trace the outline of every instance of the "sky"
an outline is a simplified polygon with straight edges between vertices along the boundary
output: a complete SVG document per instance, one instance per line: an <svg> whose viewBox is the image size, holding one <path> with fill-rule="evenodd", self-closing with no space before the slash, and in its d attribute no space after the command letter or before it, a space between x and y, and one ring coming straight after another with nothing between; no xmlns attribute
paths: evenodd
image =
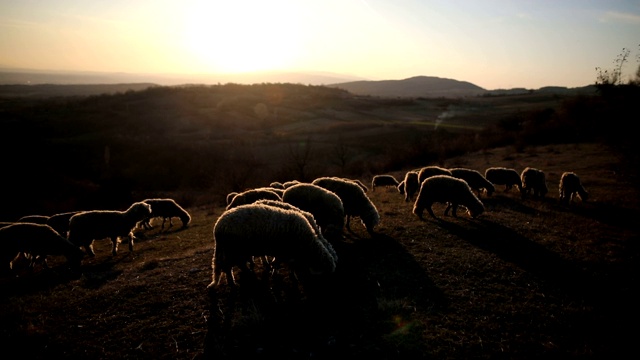
<svg viewBox="0 0 640 360"><path fill-rule="evenodd" d="M173 74L236 73L258 71L307 71L336 73L371 80L398 80L420 75L441 77L470 82L486 89L504 89L520 87L532 89L548 86L578 87L594 83L597 75L596 68L612 69L616 58L625 48L630 50L630 56L623 70L630 76L638 67L640 55L640 1L600 0L229 0L0 0L0 68L14 68L65 71L119 72L141 74Z"/></svg>

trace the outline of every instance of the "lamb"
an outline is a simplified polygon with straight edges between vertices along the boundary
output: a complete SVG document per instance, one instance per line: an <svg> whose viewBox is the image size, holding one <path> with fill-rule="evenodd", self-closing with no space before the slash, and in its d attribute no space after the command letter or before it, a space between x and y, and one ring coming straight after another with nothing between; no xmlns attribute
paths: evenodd
<svg viewBox="0 0 640 360"><path fill-rule="evenodd" d="M561 176L559 187L559 198L561 202L568 204L574 201L576 195L580 197L583 202L587 201L589 194L582 184L580 179L576 173L572 172L564 172Z"/></svg>
<svg viewBox="0 0 640 360"><path fill-rule="evenodd" d="M522 185L521 192L523 198L533 192L533 196L536 197L543 198L548 192L545 173L541 170L531 167L527 167L522 171L521 176Z"/></svg>
<svg viewBox="0 0 640 360"><path fill-rule="evenodd" d="M139 222L151 216L152 212L151 205L144 202L136 202L129 207L126 211L108 210L98 210L84 211L74 215L70 219L69 226L68 239L77 246L84 247L89 256L94 257L93 241L106 238L110 238L112 243L112 256L117 255L118 241L119 237L127 237L129 240L129 251L133 251L134 239L133 230Z"/></svg>
<svg viewBox="0 0 640 360"><path fill-rule="evenodd" d="M457 207L461 205L465 206L469 215L473 218L477 217L484 212L484 205L473 191L466 181L447 175L435 175L422 182L418 195L413 208L413 213L422 219L422 214L425 207L433 219L437 218L433 212L432 207L434 203L447 203L447 207L443 215L447 216L450 209L452 211L452 216L457 218Z"/></svg>
<svg viewBox="0 0 640 360"><path fill-rule="evenodd" d="M375 190L376 187L385 186L392 186L397 188L398 184L399 186L399 182L393 175L387 174L383 174L385 175L375 175L372 180L371 187L372 185L372 191L376 191Z"/></svg>
<svg viewBox="0 0 640 360"><path fill-rule="evenodd" d="M177 217L181 220L183 229L187 227L191 220L190 214L174 200L169 198L154 198L150 199L147 199L143 201L151 206L152 211L150 216L141 222L142 226L146 229L152 229L150 222L151 218L162 217L163 219L161 229L163 230L167 219L169 219L169 227L173 227L172 220L173 217Z"/></svg>
<svg viewBox="0 0 640 360"><path fill-rule="evenodd" d="M420 186L419 177L419 173L415 171L408 171L405 175L403 182L402 180L403 188L401 192L405 194L405 201L408 202L412 201L413 197L419 190ZM400 188L398 187L398 188L400 192Z"/></svg>
<svg viewBox="0 0 640 360"><path fill-rule="evenodd" d="M312 184L317 185L335 193L342 201L347 219L346 220L346 226L350 231L350 218L354 216L360 217L362 223L370 234L374 234L374 227L380 222L380 217L377 209L373 203L359 185L354 182L335 177L320 177L311 182Z"/></svg>
<svg viewBox="0 0 640 360"><path fill-rule="evenodd" d="M67 237L69 228L69 221L72 216L80 212L81 211L72 211L68 212L60 213L50 216L46 222L46 224L50 226L60 234L64 237Z"/></svg>
<svg viewBox="0 0 640 360"><path fill-rule="evenodd" d="M0 253L1 259L6 266L5 270L11 271L11 262L20 254L25 254L30 260L29 268L33 268L36 263L42 263L44 267L48 267L46 261L46 257L51 255L56 256L64 256L67 260L67 264L71 270L75 272L79 270L81 262L84 252L65 238L61 236L58 232L48 225L44 224L26 223L17 222L0 228L0 242L2 245Z"/></svg>
<svg viewBox="0 0 640 360"><path fill-rule="evenodd" d="M282 200L281 196L276 192L276 189L265 187L261 187L247 190L236 195L227 206L225 210L229 210L233 208L238 206L252 203L258 200L264 199L277 200Z"/></svg>
<svg viewBox="0 0 640 360"><path fill-rule="evenodd" d="M495 185L505 185L505 192L511 190L514 185L518 187L518 190L522 191L522 181L519 173L515 169L503 167L490 167L485 170L485 178L490 182Z"/></svg>
<svg viewBox="0 0 640 360"><path fill-rule="evenodd" d="M483 175L478 171L473 169L463 168L452 168L448 170L451 170L452 176L466 181L472 189L478 192L478 194L483 190L486 192L487 196L491 196L495 191L495 186Z"/></svg>
<svg viewBox="0 0 640 360"><path fill-rule="evenodd" d="M332 240L341 238L343 230L345 226L345 219L346 215L343 203L339 196L333 192L315 184L307 183L300 183L286 189L282 197L283 201L299 208L312 214L320 227L324 236L328 239Z"/></svg>
<svg viewBox="0 0 640 360"><path fill-rule="evenodd" d="M423 184L422 183L426 178L437 175L447 175L452 176L451 171L448 169L442 167L436 166L428 166L421 168L418 172L418 178L419 184Z"/></svg>
<svg viewBox="0 0 640 360"><path fill-rule="evenodd" d="M336 260L320 239L307 219L300 211L282 209L277 207L254 203L239 206L225 211L217 220L213 227L214 251L212 262L212 282L206 287L210 292L220 286L222 275L226 275L227 284L234 285L235 281L232 271L233 267L237 266L243 271L247 271L247 260L254 256L272 256L289 265L295 274L307 270L312 274L333 273L336 268Z"/></svg>

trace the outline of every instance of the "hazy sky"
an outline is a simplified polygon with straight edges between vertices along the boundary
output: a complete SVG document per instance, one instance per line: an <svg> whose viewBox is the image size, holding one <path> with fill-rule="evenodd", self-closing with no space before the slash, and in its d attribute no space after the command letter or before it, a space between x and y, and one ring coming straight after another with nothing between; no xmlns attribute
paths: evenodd
<svg viewBox="0 0 640 360"><path fill-rule="evenodd" d="M600 0L459 0L254 0L0 0L0 67L139 73L206 73L269 70L322 71L351 75L373 80L400 79L419 75L436 76L468 81L487 89L522 87L531 88L553 85L574 87L594 83L596 76L596 67L613 68L613 62L623 48L630 48L631 54L626 70L630 74L637 68L640 49L640 1Z"/></svg>

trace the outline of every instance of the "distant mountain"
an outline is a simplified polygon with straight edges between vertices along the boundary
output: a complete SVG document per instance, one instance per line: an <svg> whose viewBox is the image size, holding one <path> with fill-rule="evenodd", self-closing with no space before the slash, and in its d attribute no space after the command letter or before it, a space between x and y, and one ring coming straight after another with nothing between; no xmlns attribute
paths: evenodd
<svg viewBox="0 0 640 360"><path fill-rule="evenodd" d="M400 80L362 81L356 81L327 85L329 86L344 89L354 94L361 95L388 97L461 97L483 95L487 90L468 82L429 76L418 76Z"/></svg>

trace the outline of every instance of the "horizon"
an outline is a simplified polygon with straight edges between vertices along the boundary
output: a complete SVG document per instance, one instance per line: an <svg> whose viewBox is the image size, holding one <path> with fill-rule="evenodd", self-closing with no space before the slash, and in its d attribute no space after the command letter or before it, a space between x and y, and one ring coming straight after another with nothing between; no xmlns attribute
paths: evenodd
<svg viewBox="0 0 640 360"><path fill-rule="evenodd" d="M623 70L624 79L632 75L639 66L640 4L619 0L607 2L563 1L536 2L493 0L479 2L467 0L453 2L406 0L395 2L380 0L358 0L296 1L290 0L225 2L197 0L166 1L159 4L148 0L133 2L118 0L107 2L62 0L49 3L38 3L10 1L0 3L0 24L5 36L0 45L0 68L37 71L113 73L152 76L207 76L242 77L254 72L317 73L337 74L346 78L374 81L401 80L417 76L431 76L469 82L485 89L538 88L549 86L580 87L595 83L597 74L596 68L613 69L617 55L629 48L631 53Z"/></svg>

